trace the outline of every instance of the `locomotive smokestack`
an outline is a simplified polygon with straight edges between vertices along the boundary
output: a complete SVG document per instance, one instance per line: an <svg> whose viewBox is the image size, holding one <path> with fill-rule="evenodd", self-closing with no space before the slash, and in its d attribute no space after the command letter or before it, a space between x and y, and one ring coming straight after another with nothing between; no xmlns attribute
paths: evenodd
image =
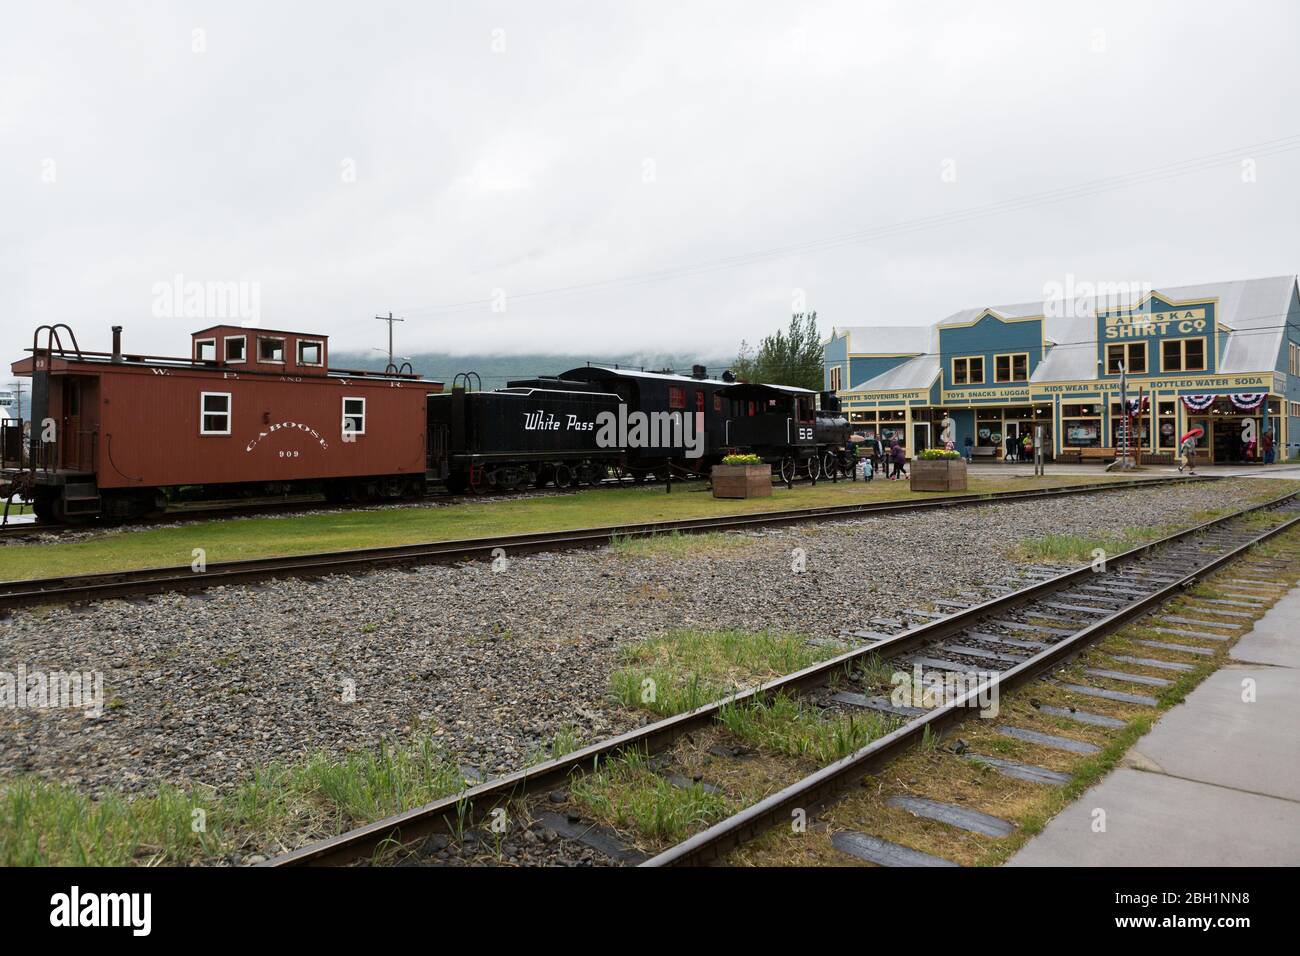
<svg viewBox="0 0 1300 956"><path fill-rule="evenodd" d="M123 361L121 337L123 327L118 325L112 327L112 361L116 363Z"/></svg>

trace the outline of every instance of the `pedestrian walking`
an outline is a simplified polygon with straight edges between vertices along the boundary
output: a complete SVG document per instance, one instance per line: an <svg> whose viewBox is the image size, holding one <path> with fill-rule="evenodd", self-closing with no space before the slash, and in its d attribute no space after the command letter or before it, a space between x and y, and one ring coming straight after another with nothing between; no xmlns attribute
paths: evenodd
<svg viewBox="0 0 1300 956"><path fill-rule="evenodd" d="M892 445L891 450L892 463L893 468L890 476L891 480L896 480L907 476L906 469L906 453L904 448L895 440Z"/></svg>
<svg viewBox="0 0 1300 956"><path fill-rule="evenodd" d="M973 437L967 434L964 439L964 457L969 464L972 460L973 450Z"/></svg>
<svg viewBox="0 0 1300 956"><path fill-rule="evenodd" d="M1263 431L1262 441L1262 445L1264 464L1271 465L1274 460L1274 438L1272 429L1270 428Z"/></svg>
<svg viewBox="0 0 1300 956"><path fill-rule="evenodd" d="M1195 475L1193 458L1196 445L1196 440L1194 436L1184 436L1184 440L1180 448L1180 461L1178 467L1178 471L1182 474L1186 468L1187 473Z"/></svg>

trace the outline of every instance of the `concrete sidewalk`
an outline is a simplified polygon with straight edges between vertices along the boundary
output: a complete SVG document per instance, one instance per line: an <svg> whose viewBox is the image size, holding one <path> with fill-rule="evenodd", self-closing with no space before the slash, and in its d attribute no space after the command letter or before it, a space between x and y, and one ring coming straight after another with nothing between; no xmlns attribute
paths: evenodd
<svg viewBox="0 0 1300 956"><path fill-rule="evenodd" d="M1294 589L1255 624L1230 653L1232 660L1189 694L1184 704L1172 709L1126 755L1118 768L1058 815L1007 864L1025 866L1203 866L1300 865L1300 590ZM1104 811L1105 832L1093 832L1098 809ZM1253 680L1255 701L1242 700Z"/></svg>

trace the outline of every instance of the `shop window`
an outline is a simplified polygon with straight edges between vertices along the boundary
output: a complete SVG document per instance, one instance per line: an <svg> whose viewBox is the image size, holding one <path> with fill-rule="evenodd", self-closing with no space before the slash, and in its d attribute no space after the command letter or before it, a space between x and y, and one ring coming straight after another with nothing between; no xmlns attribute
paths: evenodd
<svg viewBox="0 0 1300 956"><path fill-rule="evenodd" d="M837 391L841 388L842 378L842 368L838 365L831 368L829 374L829 389L832 391Z"/></svg>
<svg viewBox="0 0 1300 956"><path fill-rule="evenodd" d="M1106 367L1107 374L1119 375L1121 371L1121 362L1129 374L1144 374L1147 370L1147 343L1143 342L1108 344Z"/></svg>
<svg viewBox="0 0 1300 956"><path fill-rule="evenodd" d="M953 359L952 374L952 382L957 385L975 385L984 383L983 357L963 357Z"/></svg>
<svg viewBox="0 0 1300 956"><path fill-rule="evenodd" d="M1131 421L1122 412L1122 406L1118 403L1111 403L1111 447L1118 447L1122 444L1125 433ZM1129 434L1128 439L1130 447L1137 444L1141 447L1147 447L1150 440L1150 417L1149 412L1136 417L1132 423L1132 430Z"/></svg>
<svg viewBox="0 0 1300 956"><path fill-rule="evenodd" d="M1062 442L1063 446L1080 448L1095 447L1100 447L1101 441L1100 419L1062 419L1062 426L1063 431Z"/></svg>
<svg viewBox="0 0 1300 956"><path fill-rule="evenodd" d="M1014 382L1023 382L1028 380L1028 353L1013 353L995 355L995 382L1001 383Z"/></svg>
<svg viewBox="0 0 1300 956"><path fill-rule="evenodd" d="M231 393L221 393L201 392L200 399L201 435L231 435Z"/></svg>
<svg viewBox="0 0 1300 956"><path fill-rule="evenodd" d="M1162 372L1175 372L1204 371L1206 367L1206 338L1190 338L1165 340L1162 344Z"/></svg>

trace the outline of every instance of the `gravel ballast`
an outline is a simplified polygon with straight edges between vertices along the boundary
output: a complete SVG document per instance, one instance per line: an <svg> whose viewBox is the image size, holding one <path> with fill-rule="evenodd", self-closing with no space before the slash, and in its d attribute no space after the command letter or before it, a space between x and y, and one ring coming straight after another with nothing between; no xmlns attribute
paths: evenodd
<svg viewBox="0 0 1300 956"><path fill-rule="evenodd" d="M111 788L147 793L161 782L228 787L260 764L296 761L316 749L336 754L423 732L434 734L455 761L488 777L518 768L541 755L558 731L570 727L584 744L627 729L645 719L619 711L604 696L623 644L678 628L794 631L818 640L833 639L849 626L868 628L867 619L1004 580L1014 569L1005 553L1019 540L1051 533L1094 533L1102 516L1108 528L1185 522L1195 510L1240 506L1259 483L1242 478L1203 485L1144 489L746 532L742 545L640 555L604 550L513 557L502 571L484 562L214 589L206 593L17 612L0 624L0 671L103 671L105 711L96 717L74 710L0 709L0 777L29 771L93 794ZM806 551L806 572L791 570L796 547Z"/></svg>

